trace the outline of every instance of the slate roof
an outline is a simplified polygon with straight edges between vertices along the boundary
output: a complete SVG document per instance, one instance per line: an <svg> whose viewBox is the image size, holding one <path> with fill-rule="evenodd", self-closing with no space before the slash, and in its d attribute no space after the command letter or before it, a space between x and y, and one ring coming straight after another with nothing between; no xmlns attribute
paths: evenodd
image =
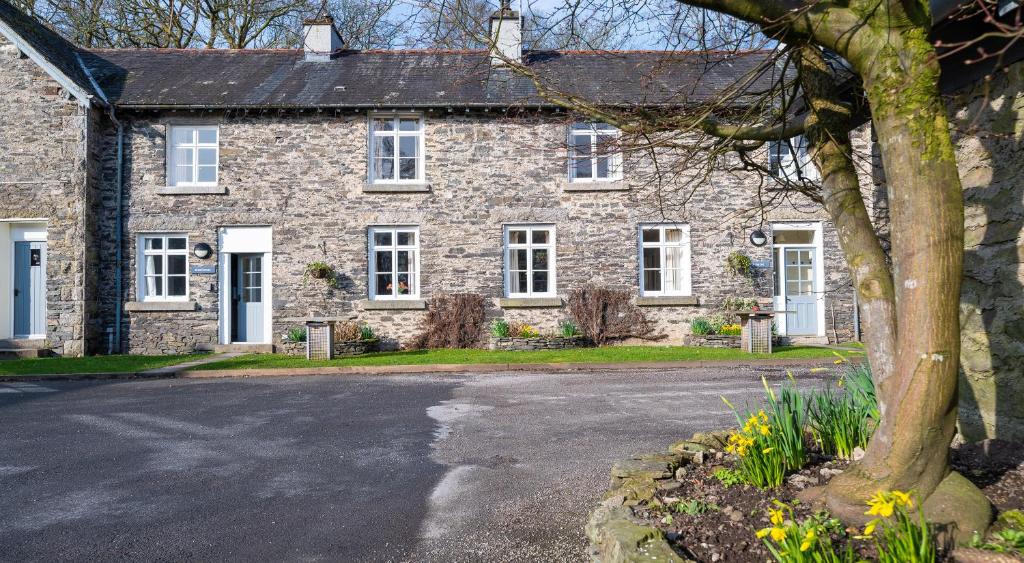
<svg viewBox="0 0 1024 563"><path fill-rule="evenodd" d="M54 67L90 95L96 95L89 76L96 80L107 99L116 106L139 108L211 108L480 107L549 106L530 78L492 67L487 50L455 51L429 50L343 51L327 62L306 61L302 50L84 49L76 46L43 24L13 7L7 0L0 0L0 22L7 25ZM571 93L596 103L624 105L675 105L712 100L744 76L759 71L765 53L626 51L533 51L525 53L524 64L556 91ZM769 66L760 77L766 81L777 70Z"/></svg>
<svg viewBox="0 0 1024 563"><path fill-rule="evenodd" d="M343 51L327 62L305 62L302 50L216 50L121 49L89 51L84 58L89 69L111 101L122 107L196 107L269 108L480 106L550 105L538 95L532 79L490 65L487 51ZM755 70L764 59L764 54L629 52L566 52L545 51L526 53L525 65L557 90L576 94L598 103L635 105L674 104L712 99L742 76Z"/></svg>
<svg viewBox="0 0 1024 563"><path fill-rule="evenodd" d="M79 48L56 32L16 8L6 0L0 0L0 20L59 71L76 85L90 95L96 94L87 76L75 56Z"/></svg>

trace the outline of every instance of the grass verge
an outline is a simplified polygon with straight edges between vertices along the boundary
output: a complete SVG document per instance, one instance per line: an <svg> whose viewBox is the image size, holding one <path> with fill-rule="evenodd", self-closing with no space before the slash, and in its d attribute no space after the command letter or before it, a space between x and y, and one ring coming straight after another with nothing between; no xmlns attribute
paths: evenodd
<svg viewBox="0 0 1024 563"><path fill-rule="evenodd" d="M826 359L835 357L832 351L824 348L795 346L778 348L772 355L744 353L737 349L725 349L698 347L608 346L610 347L530 351L499 351L472 349L440 349L374 353L356 357L310 361L300 357L272 354L250 354L198 366L195 370L260 369L328 367L451 364L513 364L536 363L604 363L678 361L717 361L764 359Z"/></svg>
<svg viewBox="0 0 1024 563"><path fill-rule="evenodd" d="M163 367L185 362L203 356L200 354L191 354L187 355L164 355L158 356L124 355L96 356L69 358L42 358L7 360L0 360L0 379L22 375L76 374L97 373L130 373Z"/></svg>

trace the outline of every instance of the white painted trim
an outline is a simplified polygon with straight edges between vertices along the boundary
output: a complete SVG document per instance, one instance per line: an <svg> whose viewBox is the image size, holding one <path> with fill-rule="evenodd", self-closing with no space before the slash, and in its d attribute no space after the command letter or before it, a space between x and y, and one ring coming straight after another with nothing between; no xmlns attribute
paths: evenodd
<svg viewBox="0 0 1024 563"><path fill-rule="evenodd" d="M641 297L680 297L692 295L692 249L689 225L684 223L640 223L637 228L637 245L639 293ZM683 231L683 241L678 245L670 245L663 241L658 243L648 243L650 248L661 248L662 289L664 288L665 256L664 249L674 246L682 247L685 251L684 264L684 271L685 275L682 292L658 291L644 291L644 277L643 254L644 245L643 238L643 229L659 228L663 236L666 229L677 228Z"/></svg>
<svg viewBox="0 0 1024 563"><path fill-rule="evenodd" d="M0 32L19 49L56 81L76 98L80 106L87 108L95 97L88 93L68 76L53 65L26 41L4 22L0 20Z"/></svg>
<svg viewBox="0 0 1024 563"><path fill-rule="evenodd" d="M426 134L426 121L423 113L408 112L370 111L367 115L367 184L374 185L394 185L427 184L425 172L426 164L425 140ZM417 177L413 179L399 179L399 164L397 155L400 148L400 142L398 138L402 136L414 136L411 131L404 134L399 130L400 124L395 122L396 130L387 132L393 135L380 135L396 137L394 179L377 179L374 174L374 140L376 136L373 125L373 120L386 118L397 120L404 118L408 119L413 118L417 119L420 127L416 133L418 140L418 149L420 156L417 160Z"/></svg>
<svg viewBox="0 0 1024 563"><path fill-rule="evenodd" d="M420 300L422 275L421 266L421 252L422 246L421 235L419 226L413 225L374 225L367 228L368 290L368 297L370 301L385 301ZM415 243L412 247L414 251L415 285L415 291L408 294L380 295L376 294L376 262L374 253L377 248L374 242L374 235L378 232L386 232L392 234L392 245L381 247L392 252L392 273L393 277L392 284L397 284L397 250L407 250L411 248L407 245L400 248L397 243L398 231L412 232L415 234Z"/></svg>
<svg viewBox="0 0 1024 563"><path fill-rule="evenodd" d="M502 237L503 257L504 298L540 298L557 296L557 230L555 224L504 224ZM516 249L527 248L527 281L531 291L523 293L511 293L511 274L510 267L512 247L509 242L509 230L527 230L527 243L523 245L516 245ZM550 235L550 242L536 247L549 249L549 290L545 292L532 292L533 282L533 260L532 251L534 247L532 240L532 233L537 230L547 230Z"/></svg>
<svg viewBox="0 0 1024 563"><path fill-rule="evenodd" d="M8 231L5 236L8 252L7 268L9 272L7 278L8 283L4 298L9 300L4 310L7 317L5 325L7 338L15 338L14 300L13 293L15 282L15 271L14 266L16 242L42 242L47 243L42 265L44 296L43 309L44 319L48 313L48 284L47 265L49 261L48 228L47 219L16 223L12 221L5 221ZM18 335L18 338L37 339L45 339L47 334L34 334L30 335Z"/></svg>
<svg viewBox="0 0 1024 563"><path fill-rule="evenodd" d="M617 128L613 131L607 130L603 133L599 133L596 127L599 123L592 123L588 122L589 130L582 127L577 127L578 124L569 124L566 134L567 150L567 165L568 183L573 184L597 184L621 182L623 178L623 155L621 150L608 155L611 160L610 164L612 168L611 173L607 178L596 178L598 153L597 138L599 134L606 134L621 139L621 131ZM574 156L574 146L573 139L575 131L584 134L590 134L592 138L591 145L591 156L592 176L588 178L579 178L575 177Z"/></svg>
<svg viewBox="0 0 1024 563"><path fill-rule="evenodd" d="M815 264L814 268L816 305L818 318L816 336L826 336L824 296L824 283L823 228L821 222L814 221L810 222L771 222L772 237L777 230L810 230L814 232L812 244L778 245L772 244L773 259L778 264L778 253L779 249L812 247L815 251ZM779 289L779 296L773 296L774 309L785 310L786 296L784 283ZM786 315L777 317L776 327L780 336L787 336L786 325Z"/></svg>
<svg viewBox="0 0 1024 563"><path fill-rule="evenodd" d="M164 133L165 143L165 189L186 191L192 188L200 188L208 190L218 187L220 170L220 128L218 124L198 123L180 123L176 124L166 124ZM192 170L193 178L198 178L199 158L199 149L204 149L214 148L216 156L214 166L215 170L215 178L213 182L201 182L197 181L183 182L178 182L176 177L177 165L174 155L176 146L172 142L174 129L187 129L193 131L193 143L182 146L193 149L193 159ZM216 135L216 141L211 148L210 143L198 143L198 132L203 130L213 130Z"/></svg>
<svg viewBox="0 0 1024 563"><path fill-rule="evenodd" d="M136 299L140 302L150 303L173 302L182 302L190 300L191 257L189 237L187 233L177 232L149 232L147 233L139 233L136 238ZM186 291L184 296L148 296L145 291L145 238L159 238L164 239L164 248L158 255L164 256L164 272L163 279L164 293L166 294L168 288L167 279L167 270L166 257L171 255L180 256L185 256L185 271ZM168 238L185 238L185 249L171 252L167 245Z"/></svg>
<svg viewBox="0 0 1024 563"><path fill-rule="evenodd" d="M218 243L219 293L218 297L219 337L220 344L231 344L231 284L233 273L230 267L232 254L263 254L264 278L264 339L263 344L273 343L273 255L272 251L273 237L273 228L269 226L231 226L218 229Z"/></svg>

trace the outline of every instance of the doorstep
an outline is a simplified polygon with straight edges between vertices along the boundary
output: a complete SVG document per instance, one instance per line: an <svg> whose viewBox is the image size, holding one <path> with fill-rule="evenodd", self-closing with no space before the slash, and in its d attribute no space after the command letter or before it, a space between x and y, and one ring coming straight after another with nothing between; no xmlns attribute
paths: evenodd
<svg viewBox="0 0 1024 563"><path fill-rule="evenodd" d="M244 343L233 343L231 344L222 344L212 345L211 350L215 353L247 353L260 354L264 353L268 354L274 352L274 344Z"/></svg>

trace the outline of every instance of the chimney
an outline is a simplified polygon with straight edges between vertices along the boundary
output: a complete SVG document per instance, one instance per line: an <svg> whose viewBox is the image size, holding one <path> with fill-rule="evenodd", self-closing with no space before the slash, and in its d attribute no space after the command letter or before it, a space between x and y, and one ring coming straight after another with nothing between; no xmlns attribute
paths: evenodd
<svg viewBox="0 0 1024 563"><path fill-rule="evenodd" d="M325 62L330 60L335 53L344 47L344 42L334 25L334 20L330 15L315 19L308 19L303 21L303 46L306 61Z"/></svg>
<svg viewBox="0 0 1024 563"><path fill-rule="evenodd" d="M506 65L510 62L522 62L522 34L523 20L518 12L511 9L510 0L502 0L500 9L491 15L489 22L489 30L491 45L491 65L496 66Z"/></svg>

